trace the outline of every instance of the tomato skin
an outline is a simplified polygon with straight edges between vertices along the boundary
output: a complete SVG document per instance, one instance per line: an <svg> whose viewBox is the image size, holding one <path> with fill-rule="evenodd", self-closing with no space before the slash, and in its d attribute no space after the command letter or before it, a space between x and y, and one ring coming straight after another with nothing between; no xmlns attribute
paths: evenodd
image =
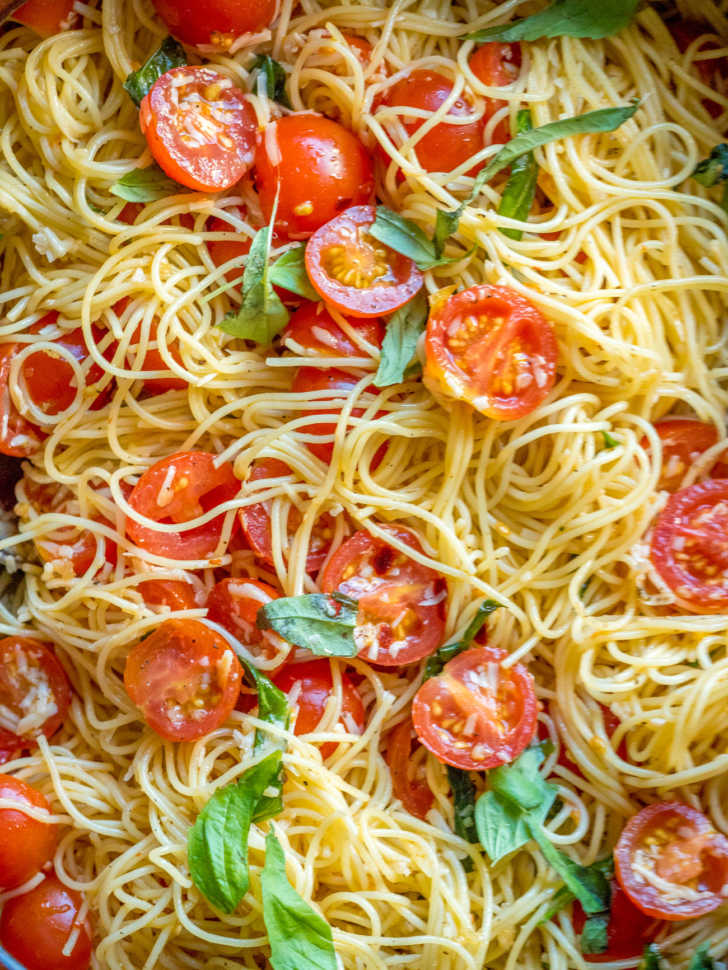
<svg viewBox="0 0 728 970"><path fill-rule="evenodd" d="M0 891L17 888L25 883L51 859L57 843L57 826L34 818L22 811L23 805L51 812L50 805L43 794L23 781L10 775L0 774L0 800L7 799L18 803L21 809L0 808Z"/></svg>
<svg viewBox="0 0 728 970"><path fill-rule="evenodd" d="M244 34L261 32L271 24L276 14L277 5L276 0L247 0L244 4L234 0L203 0L199 2L192 0L153 0L157 13L176 37L189 45L212 44L224 51L234 39Z"/></svg>
<svg viewBox="0 0 728 970"><path fill-rule="evenodd" d="M273 587L263 582L246 577L221 579L211 590L206 604L209 618L230 632L246 647L256 660L256 665L269 676L282 667L293 647L272 631L259 629L256 624L257 614L260 608L280 595Z"/></svg>
<svg viewBox="0 0 728 970"><path fill-rule="evenodd" d="M15 406L11 396L9 384L12 360L20 344L1 344L0 349L0 412L3 418L0 428L0 452L5 455L23 458L31 456L40 448L43 441L49 434L22 416Z"/></svg>
<svg viewBox="0 0 728 970"><path fill-rule="evenodd" d="M516 664L506 669L500 665L509 656L505 650L489 647L475 647L463 652L445 665L441 674L425 681L413 700L412 717L419 740L442 762L464 770L484 770L512 762L528 745L536 733L538 706L533 677L522 664ZM466 727L471 716L476 718L475 724L467 734L471 739L469 747L459 747L466 742ZM497 693L494 697L493 681L497 681Z"/></svg>
<svg viewBox="0 0 728 970"><path fill-rule="evenodd" d="M91 930L88 919L78 920L83 901L82 894L65 886L55 875L51 875L33 889L6 902L0 915L0 944L28 970L89 970L92 950ZM70 954L64 955L63 950L72 932L77 926L80 930L78 938Z"/></svg>
<svg viewBox="0 0 728 970"><path fill-rule="evenodd" d="M371 160L364 147L354 134L335 121L310 113L302 113L283 117L269 126L257 152L255 164L255 181L266 224L271 221L276 193L279 192L275 223L276 230L291 239L306 239L322 226L350 207L370 203L374 196L374 178ZM270 158L268 152L269 143L277 142L280 160Z"/></svg>
<svg viewBox="0 0 728 970"><path fill-rule="evenodd" d="M668 26L679 49L683 54L698 39L712 32L709 25L695 21L683 20L669 23ZM708 60L697 60L694 64L703 82L717 90L721 90L721 84L728 76L728 59L724 56ZM723 108L718 102L706 98L701 102L711 117L716 118L722 114ZM699 51L710 51L719 49L719 45L713 39L709 39L704 43L700 45Z"/></svg>
<svg viewBox="0 0 728 970"><path fill-rule="evenodd" d="M374 206L355 206L343 212L315 232L306 246L305 259L308 276L314 288L329 305L352 317L377 317L392 312L409 301L423 286L423 276L412 260L388 248L371 237L368 231L375 221L376 211ZM355 278L354 283L349 282L352 272Z"/></svg>
<svg viewBox="0 0 728 970"><path fill-rule="evenodd" d="M411 720L409 717L391 731L387 743L386 756L390 769L394 797L400 800L406 811L418 818L425 819L434 802L434 797L425 779L419 779L411 777L411 763L413 743L417 743L414 734Z"/></svg>
<svg viewBox="0 0 728 970"><path fill-rule="evenodd" d="M707 817L701 812L680 802L660 802L645 807L628 821L614 850L615 872L620 885L635 906L650 917L672 921L694 918L712 912L728 899L728 838L715 830ZM655 873L660 878L679 886L694 888L701 895L679 901L669 899L634 869L636 852L641 856L641 864Z"/></svg>
<svg viewBox="0 0 728 970"><path fill-rule="evenodd" d="M129 496L128 502L139 514L158 522L173 522L182 524L231 499L239 492L240 484L230 463L226 462L218 467L212 454L197 451L178 453L158 461L143 474ZM179 533L162 532L127 518L126 533L140 548L174 559L203 559L209 557L219 545L225 516L220 516L205 524ZM166 500L160 505L160 490L168 490L162 497Z"/></svg>
<svg viewBox="0 0 728 970"><path fill-rule="evenodd" d="M291 390L298 394L307 394L313 391L331 390L331 398L347 397L358 382L356 378L344 371L333 368L326 370L310 367L302 367L295 372ZM327 407L327 399L312 401L312 408L304 410L303 414L317 420L301 429L308 435L325 437L334 434L341 411L341 406ZM306 442L305 446L309 451L326 464L330 464L334 450L334 442L323 441L319 442ZM372 462L373 470L377 467L386 449L385 445L379 449ZM365 414L362 408L354 408L351 412L352 417L357 418Z"/></svg>
<svg viewBox="0 0 728 970"><path fill-rule="evenodd" d="M706 422L685 418L669 418L656 422L654 426L662 442L662 472L656 488L673 492L678 490L686 473L702 454L718 442L718 432L714 426ZM728 462L718 459L712 469L711 478L728 478ZM643 448L649 448L648 440L645 436L640 443Z"/></svg>
<svg viewBox="0 0 728 970"><path fill-rule="evenodd" d="M581 778L585 777L579 766L573 759L564 739L560 738L559 751L557 763ZM621 723L620 719L607 706L600 703L599 705L606 735L611 739ZM628 760L627 741L623 738L618 747L617 754L622 760ZM538 723L538 735L541 740L549 740L549 734L542 722ZM553 714L550 710L551 718Z"/></svg>
<svg viewBox="0 0 728 970"><path fill-rule="evenodd" d="M79 19L78 15L74 10L74 0L28 0L10 14L10 19L31 28L43 37L48 37L74 26Z"/></svg>
<svg viewBox="0 0 728 970"><path fill-rule="evenodd" d="M195 609L198 605L194 586L189 582L177 580L159 579L151 579L138 583L137 590L143 598L147 606L159 608L167 608L171 611Z"/></svg>
<svg viewBox="0 0 728 970"><path fill-rule="evenodd" d="M488 42L476 49L470 57L469 66L474 75L487 87L503 87L512 83L520 72L522 61L521 45L517 43ZM491 145L509 142L511 136L509 122L506 118L495 127L490 140ZM486 105L484 115L484 125L488 122L496 112L505 106L508 102L495 98L486 98Z"/></svg>
<svg viewBox="0 0 728 970"><path fill-rule="evenodd" d="M308 302L293 313L281 335L281 341L285 346L290 339L313 355L332 357L365 357L365 351L356 345L335 321L324 304ZM347 322L367 342L377 347L381 347L385 331L384 322L378 318L347 318Z"/></svg>
<svg viewBox="0 0 728 970"><path fill-rule="evenodd" d="M288 696L297 684L297 697L293 707L297 711L293 733L298 736L314 732L320 723L333 690L333 679L330 661L323 658L301 663L288 665L272 679L275 685ZM359 693L349 676L341 670L341 710L340 721L350 734L353 725L359 735L363 732L366 721L365 709ZM321 745L321 757L327 759L339 747L333 741Z"/></svg>
<svg viewBox="0 0 728 970"><path fill-rule="evenodd" d="M463 400L488 417L498 420L514 420L530 413L546 399L555 382L558 351L553 327L536 307L511 288L486 285L472 287L452 296L431 314L427 325L425 383L433 391L458 400Z"/></svg>
<svg viewBox="0 0 728 970"><path fill-rule="evenodd" d="M646 915L633 904L616 879L610 881L611 893L610 912L607 930L607 950L599 954L584 954L584 959L588 962L599 963L633 958L637 960L641 957L646 946L653 941L664 924ZM575 933L579 936L583 931L587 917L578 901L574 903L572 919Z"/></svg>
<svg viewBox="0 0 728 970"><path fill-rule="evenodd" d="M140 104L140 126L154 158L167 175L186 187L203 192L217 192L229 188L239 181L252 165L257 141L257 116L245 93L226 77L208 68L185 66L170 69L156 81ZM197 144L191 145L190 129L196 132ZM199 123L203 117L207 126L203 129Z"/></svg>
<svg viewBox="0 0 728 970"><path fill-rule="evenodd" d="M247 256L252 243L252 238L238 233L235 239L225 240L211 240L206 243L210 257L216 267L220 267L232 259L241 260L241 264L228 270L225 274L225 279L231 283L236 283L241 279L244 269L242 263L243 257ZM232 233L236 231L231 223L220 217L211 217L205 227L208 232Z"/></svg>
<svg viewBox="0 0 728 970"><path fill-rule="evenodd" d="M362 530L357 532L339 547L327 564L319 580L322 591L328 593L337 591L358 601L359 606L354 637L361 657L383 667L396 667L415 662L430 653L441 644L444 633L447 593L447 582L438 572L414 561L386 542ZM422 547L416 536L407 529L391 526L387 531L417 552L422 552Z"/></svg>

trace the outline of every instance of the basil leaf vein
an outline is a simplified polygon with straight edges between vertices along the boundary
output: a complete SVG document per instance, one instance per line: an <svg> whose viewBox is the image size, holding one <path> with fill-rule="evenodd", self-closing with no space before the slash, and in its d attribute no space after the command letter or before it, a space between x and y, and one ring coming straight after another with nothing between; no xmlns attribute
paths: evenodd
<svg viewBox="0 0 728 970"><path fill-rule="evenodd" d="M173 68L187 65L188 61L183 47L171 36L167 36L162 42L156 52L151 55L141 68L129 74L122 85L134 102L138 106L160 76Z"/></svg>
<svg viewBox="0 0 728 970"><path fill-rule="evenodd" d="M420 290L410 301L396 311L389 319L382 345L379 367L373 380L374 386L385 387L400 383L405 379L405 375L414 355L418 340L425 328L428 316L428 303L424 291Z"/></svg>
<svg viewBox="0 0 728 970"><path fill-rule="evenodd" d="M533 152L528 152L514 161L509 178L500 200L497 214L525 222L531 210L537 188L538 166ZM533 129L530 109L518 111L516 126L516 135ZM522 240L523 230L502 228L501 233L514 240Z"/></svg>
<svg viewBox="0 0 728 970"><path fill-rule="evenodd" d="M531 16L506 24L480 30L466 36L479 42L492 40L511 41L527 41L564 36L595 39L603 38L617 33L629 25L636 12L640 0L609 0L600 4L592 0L555 0L549 7Z"/></svg>
<svg viewBox="0 0 728 970"><path fill-rule="evenodd" d="M133 170L125 175L110 187L109 192L126 201L136 203L146 203L177 194L191 191L171 179L154 163L146 168Z"/></svg>
<svg viewBox="0 0 728 970"><path fill-rule="evenodd" d="M353 639L358 605L356 601L342 595L316 593L290 597L277 598L262 606L257 615L257 626L262 629L272 629L286 640L317 655L328 656L353 657L359 652Z"/></svg>

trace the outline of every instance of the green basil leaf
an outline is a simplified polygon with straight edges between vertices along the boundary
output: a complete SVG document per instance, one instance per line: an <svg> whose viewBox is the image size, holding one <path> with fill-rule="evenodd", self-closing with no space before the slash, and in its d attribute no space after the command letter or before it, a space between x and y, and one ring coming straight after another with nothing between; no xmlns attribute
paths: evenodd
<svg viewBox="0 0 728 970"><path fill-rule="evenodd" d="M454 261L453 259L441 258L441 254L436 252L434 244L419 226L385 206L379 205L376 210L376 219L369 231L370 235L391 249L413 260L420 270L424 271Z"/></svg>
<svg viewBox="0 0 728 970"><path fill-rule="evenodd" d="M586 921L581 935L580 946L582 953L587 954L600 954L606 952L608 945L608 941L607 930L610 918L608 914L599 914L589 917Z"/></svg>
<svg viewBox="0 0 728 970"><path fill-rule="evenodd" d="M604 449L610 449L614 448L618 446L620 442L612 436L608 431L602 430L604 445Z"/></svg>
<svg viewBox="0 0 728 970"><path fill-rule="evenodd" d="M466 629L461 640L443 646L428 657L423 675L425 680L438 675L442 670L446 663L470 647L475 637L492 613L502 605L492 600L487 599L480 606L474 618Z"/></svg>
<svg viewBox="0 0 728 970"><path fill-rule="evenodd" d="M549 7L531 16L506 24L484 29L467 35L471 39L481 42L496 40L507 41L531 41L562 36L597 39L614 35L629 25L636 12L640 0L609 0L601 4L591 0L555 0Z"/></svg>
<svg viewBox="0 0 728 970"><path fill-rule="evenodd" d="M466 841L474 844L479 841L475 820L475 785L469 772L458 769L448 765L447 770L448 779L453 792L454 808L454 830L457 835Z"/></svg>
<svg viewBox="0 0 728 970"><path fill-rule="evenodd" d="M701 945L693 956L687 970L725 970L726 965L724 962L715 960L709 954L710 943L705 943Z"/></svg>
<svg viewBox="0 0 728 970"><path fill-rule="evenodd" d="M247 891L249 884L249 874L247 854L249 830L264 792L277 778L281 761L281 751L274 751L260 762L245 772L239 780L215 792L198 817L188 836L188 862L192 880L203 895L216 907L226 913L233 912Z"/></svg>
<svg viewBox="0 0 728 970"><path fill-rule="evenodd" d="M319 302L321 298L312 285L307 274L305 263L305 245L300 245L286 251L270 266L269 277L271 284L278 286L303 297L313 302Z"/></svg>
<svg viewBox="0 0 728 970"><path fill-rule="evenodd" d="M692 174L693 178L705 187L712 187L723 181L728 180L728 144L723 143L714 147L709 157L700 162Z"/></svg>
<svg viewBox="0 0 728 970"><path fill-rule="evenodd" d="M488 790L476 801L475 822L479 840L491 861L495 863L505 856L527 844L532 837L526 821L526 813L494 791ZM555 791L549 793L540 808L530 813L534 819L545 820L556 796Z"/></svg>
<svg viewBox="0 0 728 970"><path fill-rule="evenodd" d="M553 897L548 908L544 913L539 922L544 923L549 921L559 912L568 905L574 901L575 897L573 893L564 885ZM603 859L595 861L590 867L585 867L596 869L602 873L608 881L614 877L614 866L613 857L610 855Z"/></svg>
<svg viewBox="0 0 728 970"><path fill-rule="evenodd" d="M281 104L288 109L293 108L285 90L286 74L281 64L268 55L257 55L253 64L253 69L264 78L267 97Z"/></svg>
<svg viewBox="0 0 728 970"><path fill-rule="evenodd" d="M257 626L262 629L272 629L286 640L317 655L349 657L356 656L358 649L354 641L354 633L358 606L357 602L339 594L325 594L317 593L290 597L284 597L273 600L261 607L257 615Z"/></svg>
<svg viewBox="0 0 728 970"><path fill-rule="evenodd" d="M129 74L124 82L123 86L138 107L159 76L176 67L184 66L188 63L184 49L173 37L167 36L155 53L154 52L140 69Z"/></svg>
<svg viewBox="0 0 728 970"><path fill-rule="evenodd" d="M525 222L531 210L536 191L538 172L538 166L533 152L529 152L515 160L511 168L511 173L500 200L498 214ZM530 109L525 109L518 112L516 126L516 135L533 129ZM514 240L522 240L523 230L501 228L501 233Z"/></svg>
<svg viewBox="0 0 728 970"><path fill-rule="evenodd" d="M530 833L538 845L546 860L561 877L568 888L579 902L587 915L598 915L609 909L610 899L610 886L603 873L593 867L584 867L556 848L549 838L542 825L532 813L528 812L525 817Z"/></svg>
<svg viewBox="0 0 728 970"><path fill-rule="evenodd" d="M284 852L275 834L272 830L267 836L265 862L261 875L261 888L264 920L271 950L270 962L274 970L337 970L337 960L330 926L296 891L289 883L286 874Z"/></svg>
<svg viewBox="0 0 728 970"><path fill-rule="evenodd" d="M425 328L428 316L428 303L424 290L420 290L411 300L392 314L388 322L382 346L379 366L373 382L379 388L401 383L405 378L406 371L413 358L418 340Z"/></svg>
<svg viewBox="0 0 728 970"><path fill-rule="evenodd" d="M556 786L546 782L538 770L545 760L548 742L541 742L528 748L513 762L488 771L488 783L490 788L522 810L527 811L538 808L549 798L552 804L557 792Z"/></svg>
<svg viewBox="0 0 728 970"><path fill-rule="evenodd" d="M189 192L190 190L169 179L158 165L154 164L146 168L134 170L128 173L111 186L109 190L112 194L128 202L145 203L168 197L176 194Z"/></svg>
<svg viewBox="0 0 728 970"><path fill-rule="evenodd" d="M659 948L655 943L651 943L646 946L641 960L639 965L638 970L661 970L662 961Z"/></svg>

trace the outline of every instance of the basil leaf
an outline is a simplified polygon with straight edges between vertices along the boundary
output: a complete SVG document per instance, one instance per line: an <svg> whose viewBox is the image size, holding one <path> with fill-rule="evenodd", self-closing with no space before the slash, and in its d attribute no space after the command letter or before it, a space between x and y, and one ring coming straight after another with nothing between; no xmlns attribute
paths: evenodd
<svg viewBox="0 0 728 970"><path fill-rule="evenodd" d="M540 923L544 923L550 920L559 912L568 905L574 901L575 897L573 893L564 885L553 897L550 905L541 918ZM611 855L599 860L595 861L592 865L585 868L592 868L601 872L607 880L611 880L614 876L614 865L613 858Z"/></svg>
<svg viewBox="0 0 728 970"><path fill-rule="evenodd" d="M401 383L414 354L418 340L425 328L428 316L428 303L424 291L420 290L411 300L392 314L388 322L382 346L379 366L373 382L376 387L384 387Z"/></svg>
<svg viewBox="0 0 728 970"><path fill-rule="evenodd" d="M253 64L253 69L264 78L267 97L281 104L287 108L292 109L285 87L286 81L286 73L281 64L268 55L257 55Z"/></svg>
<svg viewBox="0 0 728 970"><path fill-rule="evenodd" d="M481 604L475 616L466 629L461 640L443 646L428 657L424 672L424 680L436 676L441 672L446 663L470 647L475 637L492 613L502 605L492 600L488 599Z"/></svg>
<svg viewBox="0 0 728 970"><path fill-rule="evenodd" d="M290 721L290 712L286 695L239 653L238 657L246 672L248 678L252 680L258 695L258 719L287 729ZM276 777L270 783L268 788L273 790L272 794L261 796L254 814L254 821L259 822L279 814L283 810L282 793L284 774L282 762L280 762ZM253 750L257 752L270 743L281 752L287 746L284 739L271 740L264 732L256 730Z"/></svg>
<svg viewBox="0 0 728 970"><path fill-rule="evenodd" d="M721 961L717 961L710 956L708 952L710 944L706 943L701 945L693 956L687 970L725 970L726 964Z"/></svg>
<svg viewBox="0 0 728 970"><path fill-rule="evenodd" d="M469 843L475 843L479 842L475 821L475 786L469 772L458 769L448 765L447 770L448 779L453 792L454 808L454 830L457 835Z"/></svg>
<svg viewBox="0 0 728 970"><path fill-rule="evenodd" d="M527 844L532 837L527 824L525 813L515 805L492 790L488 790L477 800L475 810L475 822L479 840L491 861L495 863L505 856ZM534 819L545 820L557 795L554 791L548 795L542 806L531 813Z"/></svg>
<svg viewBox="0 0 728 970"><path fill-rule="evenodd" d="M146 203L180 193L185 193L190 191L167 177L158 165L154 164L146 168L134 170L128 173L110 187L110 193L129 202Z"/></svg>
<svg viewBox="0 0 728 970"><path fill-rule="evenodd" d="M418 225L383 205L378 205L376 211L375 221L369 230L369 234L393 250L412 259L420 270L424 271L452 261L448 259L440 259L432 242Z"/></svg>
<svg viewBox="0 0 728 970"><path fill-rule="evenodd" d="M303 297L313 302L318 302L322 299L312 286L307 273L305 263L305 245L300 245L286 251L270 266L269 277L271 284L278 286Z"/></svg>
<svg viewBox="0 0 728 970"><path fill-rule="evenodd" d="M215 792L198 817L188 836L188 862L192 880L203 895L216 907L226 913L233 912L249 888L249 875L247 853L249 830L264 792L276 779L280 768L281 751L274 751L260 762L245 772L239 780Z"/></svg>
<svg viewBox="0 0 728 970"><path fill-rule="evenodd" d="M535 197L538 173L538 166L533 152L529 152L516 159L511 168L511 174L501 197L498 214L523 221L527 220ZM516 135L533 129L530 110L526 109L518 112L516 126ZM522 240L523 230L501 228L501 233L514 240Z"/></svg>
<svg viewBox="0 0 728 970"><path fill-rule="evenodd" d="M616 447L619 445L619 441L612 436L608 431L602 430L604 445L604 449L611 449Z"/></svg>
<svg viewBox="0 0 728 970"><path fill-rule="evenodd" d="M358 649L354 641L354 633L358 605L356 601L338 594L325 594L317 593L276 599L261 607L257 615L257 626L262 629L272 629L286 640L317 655L349 657L356 656Z"/></svg>
<svg viewBox="0 0 728 970"><path fill-rule="evenodd" d="M167 36L162 42L157 51L153 53L140 69L129 74L124 82L123 86L137 106L138 106L160 76L175 67L184 66L188 63L184 49L173 37Z"/></svg>
<svg viewBox="0 0 728 970"><path fill-rule="evenodd" d="M652 943L646 946L641 960L639 965L638 970L661 970L661 957L659 948L656 944Z"/></svg>
<svg viewBox="0 0 728 970"><path fill-rule="evenodd" d="M512 23L483 29L466 36L479 42L495 40L508 41L531 41L562 36L597 39L613 35L627 27L635 15L639 0L612 0L599 4L592 0L556 0L544 10Z"/></svg>
<svg viewBox="0 0 728 970"><path fill-rule="evenodd" d="M721 203L722 208L728 215L728 144L724 143L715 147L708 158L701 161L693 173L692 177L705 187L712 187L725 181Z"/></svg>
<svg viewBox="0 0 728 970"><path fill-rule="evenodd" d="M550 799L552 805L557 793L557 787L547 782L538 771L545 759L547 742L542 742L528 747L513 763L495 768L488 772L488 782L490 789L522 810L527 811L538 808Z"/></svg>
<svg viewBox="0 0 728 970"><path fill-rule="evenodd" d="M271 950L270 963L275 970L337 970L337 960L330 926L296 891L289 883L286 874L284 852L275 834L272 830L267 836L265 862L261 875L261 888L264 920Z"/></svg>
<svg viewBox="0 0 728 970"><path fill-rule="evenodd" d="M610 886L603 873L593 867L584 867L557 849L548 837L540 822L530 812L525 815L528 828L546 860L561 877L568 888L579 902L587 915L600 914L609 909L610 899Z"/></svg>
<svg viewBox="0 0 728 970"><path fill-rule="evenodd" d="M610 918L608 914L600 914L589 917L586 921L581 935L580 946L582 953L587 954L600 954L606 952L608 944L607 930Z"/></svg>

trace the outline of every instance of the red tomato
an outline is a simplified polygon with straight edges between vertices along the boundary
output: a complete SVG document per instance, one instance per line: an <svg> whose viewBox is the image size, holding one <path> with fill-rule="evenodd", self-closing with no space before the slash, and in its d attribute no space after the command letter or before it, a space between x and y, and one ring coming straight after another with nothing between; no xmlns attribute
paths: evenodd
<svg viewBox="0 0 728 970"><path fill-rule="evenodd" d="M307 302L293 313L281 336L282 343L297 352L287 341L293 341L305 350L315 355L332 357L359 357L366 356L365 351L356 345L335 321L324 304ZM384 322L377 318L347 318L347 323L367 342L377 347L381 347L385 331Z"/></svg>
<svg viewBox="0 0 728 970"><path fill-rule="evenodd" d="M476 647L463 652L445 665L441 674L425 681L413 699L412 716L416 732L421 742L444 763L466 770L483 770L512 762L530 743L536 733L538 706L533 677L523 665L517 663L507 669L501 666L508 655L505 650L489 647Z"/></svg>
<svg viewBox="0 0 728 970"><path fill-rule="evenodd" d="M161 394L171 390L183 390L188 388L188 382L182 378L170 372L167 376L144 379L144 391L151 395ZM139 366L139 370L150 371L168 371L168 366L157 346L153 346L148 348ZM141 328L138 327L132 339L133 343L129 348L127 358L132 366L137 367L135 359ZM168 347L169 354L176 362L181 364L181 359L178 347L178 343L175 339ZM154 319L151 324L148 341L150 343L157 343L158 320Z"/></svg>
<svg viewBox="0 0 728 970"><path fill-rule="evenodd" d="M611 882L611 897L609 921L607 927L607 949L601 954L585 954L584 959L589 962L606 962L641 957L645 947L653 941L662 924L641 912L630 900L614 878ZM575 901L572 918L575 934L580 935L583 931L587 918L580 904Z"/></svg>
<svg viewBox="0 0 728 970"><path fill-rule="evenodd" d="M15 406L10 391L9 385L12 360L21 345L5 343L0 345L0 452L7 456L26 457L34 454L40 447L44 439L48 436L46 432L22 416Z"/></svg>
<svg viewBox="0 0 728 970"><path fill-rule="evenodd" d="M138 584L137 589L147 606L162 608L167 608L171 611L195 609L198 605L194 586L190 582L164 579L153 579L144 581Z"/></svg>
<svg viewBox="0 0 728 970"><path fill-rule="evenodd" d="M67 29L74 27L79 18L74 9L74 0L28 0L11 13L10 19L31 28L43 37L48 37Z"/></svg>
<svg viewBox="0 0 728 970"><path fill-rule="evenodd" d="M239 513L240 522L251 548L258 558L271 565L274 563L273 554L272 527L270 513L270 500L243 507ZM306 563L306 571L314 575L321 566L327 555L330 547L334 529L334 522L329 514L324 513L317 521L312 533ZM251 482L290 476L292 471L286 464L276 459L264 458L254 463L246 481ZM292 539L302 520L300 510L290 502L287 518L287 545L283 555L285 559Z"/></svg>
<svg viewBox="0 0 728 970"><path fill-rule="evenodd" d="M679 606L694 613L720 613L728 609L728 480L717 479L690 486L672 495L659 515L652 535L650 557L656 570L675 595Z"/></svg>
<svg viewBox="0 0 728 970"><path fill-rule="evenodd" d="M152 155L167 175L186 187L205 192L216 192L229 188L241 179L252 165L257 141L257 116L245 93L227 77L206 67L185 66L171 69L161 76L141 102L139 121Z"/></svg>
<svg viewBox="0 0 728 970"><path fill-rule="evenodd" d="M190 619L170 619L165 621L150 635L133 647L127 658L124 674L124 684L130 699L140 708L144 721L163 738L175 741L195 740L206 736L225 722L234 708L240 692L242 668L228 641L201 621Z"/></svg>
<svg viewBox="0 0 728 970"><path fill-rule="evenodd" d="M354 134L337 122L309 112L284 117L269 125L256 155L255 180L265 221L271 221L276 193L278 197L275 228L292 239L304 239L346 209L372 202L374 194L374 179L371 161L364 147Z"/></svg>
<svg viewBox="0 0 728 970"><path fill-rule="evenodd" d="M552 326L536 307L513 289L486 285L472 287L452 296L431 315L427 324L425 382L430 389L457 400L463 400L488 417L499 420L513 420L529 414L545 400L554 384L556 375L557 345Z"/></svg>
<svg viewBox="0 0 728 970"><path fill-rule="evenodd" d="M50 805L43 794L23 781L12 776L0 774L0 799L18 803L19 809L0 808L0 891L17 888L25 883L51 859L57 843L57 826L43 821L28 814L23 810L23 806L51 813Z"/></svg>
<svg viewBox="0 0 728 970"><path fill-rule="evenodd" d="M685 418L676 418L661 420L654 425L662 442L662 470L658 485L659 489L674 492L678 490L684 477L704 452L719 442L717 430L712 424ZM728 478L728 463L719 459L712 468L712 478ZM649 448L646 436L641 442L642 448Z"/></svg>
<svg viewBox="0 0 728 970"><path fill-rule="evenodd" d="M326 566L320 579L321 590L326 593L339 592L359 602L354 637L360 656L383 667L395 667L414 662L429 654L441 644L445 625L447 590L446 580L434 570L411 559L384 541L364 531L358 531L339 547ZM400 527L390 527L388 532L417 552L422 552L421 544L413 533Z"/></svg>
<svg viewBox="0 0 728 970"><path fill-rule="evenodd" d="M6 902L0 916L0 944L28 970L89 970L92 950L92 936L88 919L81 916L83 898L81 894L63 885L56 875L48 877L35 888ZM74 930L79 932L70 953L65 953L66 946Z"/></svg>
<svg viewBox="0 0 728 970"><path fill-rule="evenodd" d="M315 289L326 302L343 313L356 317L376 317L392 312L409 301L422 288L423 276L412 260L396 252L373 238L368 231L375 221L376 213L374 206L356 206L345 211L315 232L306 246L305 259L308 276Z"/></svg>
<svg viewBox="0 0 728 970"><path fill-rule="evenodd" d="M13 728L0 727L0 764L21 752L34 746L40 733L49 739L63 723L71 701L71 690L67 675L52 651L38 640L20 636L8 636L0 640L0 706L6 709L5 721L12 720Z"/></svg>
<svg viewBox="0 0 728 970"><path fill-rule="evenodd" d="M243 259L249 252L253 238L237 233L234 239L222 240L211 240L206 243L212 261L217 268L233 259L240 260L239 264L225 273L225 279L231 283L236 283L241 280L244 270ZM207 232L222 233L232 233L237 232L231 223L220 217L212 217L208 222L206 228ZM239 214L241 210L237 209L235 213Z"/></svg>
<svg viewBox="0 0 728 970"><path fill-rule="evenodd" d="M173 34L185 43L192 45L210 44L225 52L239 36L262 31L270 25L276 16L277 0L246 0L245 4L236 0L153 0L157 12Z"/></svg>
<svg viewBox="0 0 728 970"><path fill-rule="evenodd" d="M230 632L246 647L256 660L256 664L269 675L280 668L286 661L293 647L271 630L260 630L256 624L257 613L262 606L279 597L279 593L274 588L263 582L246 577L221 579L211 590L207 603L208 618Z"/></svg>
<svg viewBox="0 0 728 970"><path fill-rule="evenodd" d="M143 474L129 496L129 503L136 512L156 522L183 524L235 497L239 491L240 484L230 463L225 462L218 466L214 455L204 452L194 451L174 454L157 462ZM225 516L218 516L205 524L177 532L162 532L127 517L126 528L127 534L139 547L172 559L204 559L213 554L219 544Z"/></svg>
<svg viewBox="0 0 728 970"><path fill-rule="evenodd" d="M505 87L515 81L520 72L522 61L521 45L517 43L488 42L484 44L472 53L469 64L472 73L487 87ZM506 143L511 137L509 120L507 118L497 124L489 142L495 144ZM508 103L499 99L486 98L484 125L498 111Z"/></svg>
<svg viewBox="0 0 728 970"><path fill-rule="evenodd" d="M718 92L725 88L725 81L728 76L728 58L722 57L700 60L696 60L694 64L704 84L708 85ZM711 27L706 24L694 21L676 21L668 25L679 49L683 53L700 38L712 33ZM704 106L713 119L717 117L725 110L719 103L707 98L702 101ZM720 45L713 39L708 38L696 48L696 53L703 53L721 49Z"/></svg>
<svg viewBox="0 0 728 970"><path fill-rule="evenodd" d="M412 753L413 747L417 743L411 720L409 717L390 732L387 742L386 756L390 769L394 797L400 800L406 811L423 820L431 808L434 800L433 795L425 779L415 777L413 773Z"/></svg>
<svg viewBox="0 0 728 970"><path fill-rule="evenodd" d="M333 691L333 680L330 662L323 658L302 663L289 665L273 678L274 685L290 697L291 708L295 713L294 732L296 736L312 733L317 729ZM341 712L339 720L349 734L362 734L366 721L365 709L358 691L349 677L341 671ZM330 756L339 746L331 742L321 745L321 754L324 759Z"/></svg>
<svg viewBox="0 0 728 970"><path fill-rule="evenodd" d="M559 746L558 764L580 777L585 777L577 763L573 759L563 739ZM621 723L620 719L606 706L599 703L606 734L611 739ZM626 740L622 739L618 747L617 754L623 761L628 759ZM541 740L549 739L549 735L543 724L539 721L538 730L538 735Z"/></svg>
<svg viewBox="0 0 728 970"><path fill-rule="evenodd" d="M616 876L628 897L643 913L654 918L675 921L692 918L710 913L725 903L728 896L728 838L715 830L708 818L698 810L677 801L650 804L632 817L623 830L614 852Z"/></svg>

